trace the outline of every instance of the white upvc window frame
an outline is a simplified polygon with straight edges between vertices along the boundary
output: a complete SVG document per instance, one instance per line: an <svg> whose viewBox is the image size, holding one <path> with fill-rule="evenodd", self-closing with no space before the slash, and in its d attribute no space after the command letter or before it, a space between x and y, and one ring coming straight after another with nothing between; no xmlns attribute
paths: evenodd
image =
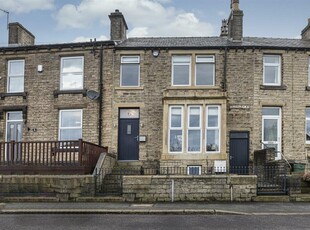
<svg viewBox="0 0 310 230"><path fill-rule="evenodd" d="M8 63L8 67L7 90L8 93L15 93L24 92L24 88L25 72L25 60L9 60ZM11 74L11 64L14 63L21 63L22 65L23 72L20 74ZM22 89L20 90L11 90L11 80L13 79L19 79L19 81L22 85Z"/></svg>
<svg viewBox="0 0 310 230"><path fill-rule="evenodd" d="M275 54L265 54L267 55L263 55L263 85L268 86L281 86L282 83L281 80L282 65L281 58L282 60L281 55ZM276 77L277 81L276 83L267 83L266 80L266 67L274 67L278 69L278 73ZM278 63L271 63L265 62L265 58L268 57L277 57L279 61Z"/></svg>
<svg viewBox="0 0 310 230"><path fill-rule="evenodd" d="M193 176L197 175L201 175L201 170L202 172L201 168L203 167L196 165L188 165L187 168L187 175L192 175ZM192 168L198 169L198 174L191 174L190 171L191 167Z"/></svg>
<svg viewBox="0 0 310 230"><path fill-rule="evenodd" d="M219 105L207 105L206 108L206 115L205 126L206 124L205 133L205 148L206 153L210 153L211 154L216 153L220 153L221 149L221 106ZM214 151L208 151L207 144L208 140L208 136L207 134L208 130L218 130L218 150ZM208 126L209 116L209 108L217 108L217 116L218 122L217 120L218 125L213 127L212 126L210 127Z"/></svg>
<svg viewBox="0 0 310 230"><path fill-rule="evenodd" d="M125 56L121 56L120 76L120 87L140 87L140 56L136 55L127 55ZM138 67L138 74L137 85L124 85L123 82L123 66L125 65L137 65Z"/></svg>
<svg viewBox="0 0 310 230"><path fill-rule="evenodd" d="M282 121L282 108L280 107L262 107L262 109L278 109L279 111L278 115L263 115L262 113L262 147L263 149L266 148L266 145L271 144L277 144L278 148L276 151L276 153L275 160L279 160L283 157L281 157L282 144L281 146L282 138L282 125L281 127ZM267 142L263 140L265 139L264 132L264 126L265 120L272 119L277 120L277 141L271 141Z"/></svg>
<svg viewBox="0 0 310 230"><path fill-rule="evenodd" d="M58 139L59 141L63 141L65 140L61 140L61 130L81 130L81 135L83 135L83 110L81 109L62 109L64 110L59 110L59 122L58 135ZM62 120L62 113L64 112L80 112L80 126L73 126L63 127L61 126ZM81 137L82 139L82 136Z"/></svg>
<svg viewBox="0 0 310 230"><path fill-rule="evenodd" d="M191 86L191 68L192 56L190 55L173 55L172 58L172 68L171 85L174 86ZM174 84L175 74L174 66L188 66L188 84ZM188 61L179 61L175 59L179 58L183 58L188 58Z"/></svg>
<svg viewBox="0 0 310 230"><path fill-rule="evenodd" d="M184 151L184 105L173 105L169 106L169 122L168 139L168 152L172 154L174 154L183 153ZM181 151L171 151L170 145L171 141L170 140L171 138L170 131L174 131L172 130L181 131L182 133L182 147ZM181 127L172 127L171 123L172 113L172 109L175 108L181 108Z"/></svg>
<svg viewBox="0 0 310 230"><path fill-rule="evenodd" d="M82 56L67 56L65 57L61 57L60 74L60 90L76 90L83 89L84 85L84 57ZM82 65L81 67L82 71L70 72L64 72L63 69L63 64L65 60L69 60L70 59L81 59L82 61ZM65 87L64 84L66 76L66 75L70 75L70 74L74 75L80 78L81 82L80 81L81 86L79 87Z"/></svg>
<svg viewBox="0 0 310 230"><path fill-rule="evenodd" d="M306 107L305 116L305 140L306 144L310 144L310 140L307 140L307 122L309 122L309 127L310 125L310 107ZM310 134L309 132L309 136L310 138ZM310 127L309 128L310 130Z"/></svg>
<svg viewBox="0 0 310 230"><path fill-rule="evenodd" d="M215 56L213 55L196 55L195 72L195 86L214 86L215 84ZM212 84L197 84L197 65L198 65L201 64L212 65L213 69L212 78ZM203 77L207 77L206 75Z"/></svg>
<svg viewBox="0 0 310 230"><path fill-rule="evenodd" d="M310 55L308 58L308 86L310 86Z"/></svg>
<svg viewBox="0 0 310 230"><path fill-rule="evenodd" d="M187 139L186 137L187 141L186 143L187 145L187 152L190 153L201 153L202 151L202 107L199 105L189 105L187 108ZM199 151L191 151L189 148L189 132L192 131L199 131L199 136L200 136L199 140L200 144L199 147ZM199 108L199 126L197 127L192 127L190 126L191 108Z"/></svg>

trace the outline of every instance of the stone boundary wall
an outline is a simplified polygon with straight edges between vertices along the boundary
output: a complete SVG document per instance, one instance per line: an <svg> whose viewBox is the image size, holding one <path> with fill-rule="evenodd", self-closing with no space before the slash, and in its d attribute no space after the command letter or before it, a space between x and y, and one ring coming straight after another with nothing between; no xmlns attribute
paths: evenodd
<svg viewBox="0 0 310 230"><path fill-rule="evenodd" d="M168 176L160 175L155 176L123 176L123 196L127 201L150 202L184 201L251 201L251 199L257 195L257 176L219 175L191 176L184 176L172 175Z"/></svg>
<svg viewBox="0 0 310 230"><path fill-rule="evenodd" d="M94 176L90 175L48 175L0 175L0 201L2 196L17 196L19 195L24 196L27 194L37 196L50 196L57 197L61 201L74 201L78 197L85 195L90 196L95 196L95 181Z"/></svg>

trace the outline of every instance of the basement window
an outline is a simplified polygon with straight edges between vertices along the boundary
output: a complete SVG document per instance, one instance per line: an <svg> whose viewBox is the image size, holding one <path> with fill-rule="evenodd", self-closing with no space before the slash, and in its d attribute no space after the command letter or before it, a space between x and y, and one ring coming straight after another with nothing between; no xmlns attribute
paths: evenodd
<svg viewBox="0 0 310 230"><path fill-rule="evenodd" d="M201 175L201 166L187 166L187 174L190 175Z"/></svg>

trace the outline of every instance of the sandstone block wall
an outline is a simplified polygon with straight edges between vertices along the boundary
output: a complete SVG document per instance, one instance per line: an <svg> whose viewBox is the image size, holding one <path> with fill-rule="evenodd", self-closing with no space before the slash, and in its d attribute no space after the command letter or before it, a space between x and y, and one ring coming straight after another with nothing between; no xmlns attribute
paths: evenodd
<svg viewBox="0 0 310 230"><path fill-rule="evenodd" d="M251 201L252 197L255 197L257 192L257 177L255 176L216 175L198 176L160 176L123 176L123 196L129 200L133 198L136 201L144 202L177 201Z"/></svg>

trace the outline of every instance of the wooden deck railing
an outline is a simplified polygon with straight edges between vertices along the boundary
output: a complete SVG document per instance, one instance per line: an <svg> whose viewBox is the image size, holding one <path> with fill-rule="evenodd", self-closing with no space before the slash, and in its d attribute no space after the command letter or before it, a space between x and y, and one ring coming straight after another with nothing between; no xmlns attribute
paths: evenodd
<svg viewBox="0 0 310 230"><path fill-rule="evenodd" d="M57 168L59 170L66 168L66 172L71 169L76 171L78 168L90 171L94 168L101 153L107 152L107 148L93 144L94 143L86 142L81 139L77 141L47 141L25 142L17 142L13 141L9 142L0 142L0 171L4 169L8 170L12 169L13 170L27 166L27 170L31 170L35 171L37 169L52 170Z"/></svg>

